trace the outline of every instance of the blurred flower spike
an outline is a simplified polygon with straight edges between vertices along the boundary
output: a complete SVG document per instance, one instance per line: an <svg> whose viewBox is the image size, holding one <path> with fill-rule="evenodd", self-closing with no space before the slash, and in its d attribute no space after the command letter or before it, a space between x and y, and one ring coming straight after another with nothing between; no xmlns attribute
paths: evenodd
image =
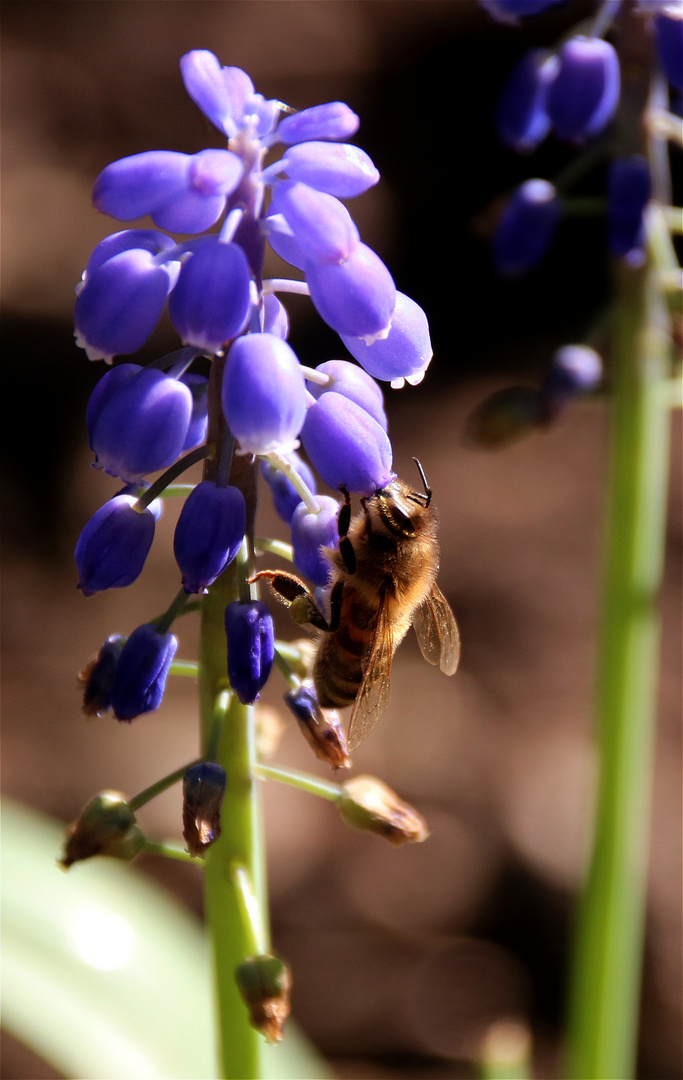
<svg viewBox="0 0 683 1080"><path fill-rule="evenodd" d="M60 864L66 870L74 863L98 855L103 855L128 860L134 858L142 848L144 837L136 825L135 815L119 792L105 791L93 797L83 810L79 818L70 825L66 833L64 849Z"/></svg>

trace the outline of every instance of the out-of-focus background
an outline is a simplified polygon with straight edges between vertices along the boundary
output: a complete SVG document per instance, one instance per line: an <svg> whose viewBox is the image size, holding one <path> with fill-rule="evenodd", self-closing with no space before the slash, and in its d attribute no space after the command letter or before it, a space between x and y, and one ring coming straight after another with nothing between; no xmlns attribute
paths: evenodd
<svg viewBox="0 0 683 1080"><path fill-rule="evenodd" d="M196 151L221 140L183 91L177 59L190 48L207 48L250 73L258 90L298 108L342 98L362 117L357 141L378 164L383 182L351 206L364 238L389 264L399 287L427 308L436 355L424 385L386 394L397 472L413 478L413 454L422 460L441 514L441 586L455 610L463 637L462 670L450 681L422 661L412 634L395 657L391 706L371 737L354 754L354 772L377 774L426 815L433 833L426 844L398 849L344 827L331 804L270 784L265 792L275 947L294 967L294 1016L342 1078L452 1078L473 1076L471 1060L491 1026L510 1021L532 1030L537 1077L560 1076L559 1048L574 898L585 866L592 793L591 708L608 418L601 396L578 406L551 429L494 454L472 449L462 439L467 416L495 387L539 381L556 346L580 340L608 297L609 267L600 220L566 222L543 268L519 283L493 278L487 246L492 200L531 174L551 178L573 153L552 140L531 159L519 158L497 145L491 114L506 75L525 47L552 43L592 7L574 0L512 29L495 25L473 0L259 0L112 2L5 0L3 7L3 348L6 383L2 431L4 687L4 792L68 822L101 787L133 794L197 754L197 705L190 680L172 679L162 708L127 727L107 718L87 723L80 714L75 674L110 632L128 632L166 607L179 584L170 544L178 508L167 504L149 562L136 585L85 600L77 590L71 551L84 521L116 488L116 482L91 469L83 417L88 394L103 371L72 345L73 289L95 242L121 226L93 212L88 191L99 170L115 158L154 148ZM681 1076L680 423L672 452L671 519L662 609L664 622L639 1075L658 1080ZM345 355L306 300L293 301L291 342L305 364ZM147 856L139 868L200 913L202 884L195 868ZM154 837L179 835L180 794L176 787L140 812L141 825ZM42 1079L59 1075L8 1038L1 1077ZM277 761L327 775L288 721ZM145 360L177 346L167 324L144 352ZM283 528L264 502L258 531L286 539ZM180 655L192 657L195 642L190 618L182 621ZM284 686L274 673L263 700L278 711ZM605 172L597 167L580 190L599 193Z"/></svg>

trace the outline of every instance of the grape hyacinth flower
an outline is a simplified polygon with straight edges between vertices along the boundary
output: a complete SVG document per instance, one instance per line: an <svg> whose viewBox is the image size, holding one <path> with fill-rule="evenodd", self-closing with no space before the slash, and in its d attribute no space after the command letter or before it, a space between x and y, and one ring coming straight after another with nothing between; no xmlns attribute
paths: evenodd
<svg viewBox="0 0 683 1080"><path fill-rule="evenodd" d="M602 131L613 117L619 100L620 88L620 72L618 56L612 45L599 38L589 38L579 35L564 43L559 55L559 67L548 92L547 110L555 132L559 138L579 144Z"/></svg>
<svg viewBox="0 0 683 1080"><path fill-rule="evenodd" d="M610 165L608 177L608 215L609 241L612 252L625 263L634 268L643 264L645 257L645 236L644 213L651 196L651 183L649 165L643 156L635 155L629 158L615 158Z"/></svg>
<svg viewBox="0 0 683 1080"><path fill-rule="evenodd" d="M133 354L147 342L161 318L167 318L185 347L149 363L119 362L102 376L87 405L87 431L96 466L127 485L86 523L75 549L81 588L86 595L135 582L150 548L162 499L183 499L172 544L183 584L162 616L139 625L127 639L112 635L83 674L85 709L91 714L110 710L124 722L160 708L169 674L197 677L200 685L201 761L177 770L123 804L126 816L182 777L184 791L183 832L190 858L215 845L205 869L209 892L231 901L206 904L214 939L228 944L217 957L218 983L237 982L257 1029L278 1040L288 1008L289 972L268 948L266 918L261 915L254 709L275 662L289 684L287 703L316 754L335 768L350 766L339 715L319 707L314 689L304 684L306 645L275 647L273 617L259 595L254 552L264 550L292 559L311 583L319 609L330 614L328 550L337 547L339 499L317 493L321 481L367 498L391 482L393 455L380 380L397 387L421 381L433 356L428 324L423 308L399 290L380 256L364 243L346 201L362 195L380 179L369 154L351 143L360 121L349 105L335 100L296 112L259 94L245 71L223 65L209 50L193 50L180 59L186 92L227 143L190 153L161 148L126 156L105 166L93 185L94 207L125 223L147 214L151 227L115 230L95 247L76 291L76 340L93 360ZM307 296L354 360L317 358L317 367L304 367L289 342L288 292ZM245 1012L221 1022L230 1037L222 1047L223 1075L255 1075L243 1056ZM254 535L258 488L267 489L280 518L290 527L292 545ZM201 611L200 662L176 660L175 620ZM267 246L301 272L296 280L263 278ZM116 851L157 850L127 819ZM200 481L175 483L177 476L203 460ZM235 993L220 997L221 1012L234 1008ZM284 574L294 590L304 588L294 575ZM101 849L87 838L87 855Z"/></svg>
<svg viewBox="0 0 683 1080"><path fill-rule="evenodd" d="M509 77L498 105L496 116L497 131L502 142L519 153L531 153L544 140L550 129L551 123L547 110L548 91L557 73L558 65L557 57L546 50L534 49L524 54Z"/></svg>

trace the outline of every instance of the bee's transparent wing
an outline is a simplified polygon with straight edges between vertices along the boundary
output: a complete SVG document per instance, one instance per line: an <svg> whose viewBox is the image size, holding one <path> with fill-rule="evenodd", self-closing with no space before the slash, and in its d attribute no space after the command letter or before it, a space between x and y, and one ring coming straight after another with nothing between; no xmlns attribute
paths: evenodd
<svg viewBox="0 0 683 1080"><path fill-rule="evenodd" d="M440 666L441 671L448 675L454 674L458 666L460 655L460 636L454 616L448 603L435 583L425 600L415 612L413 623L423 656L429 663Z"/></svg>
<svg viewBox="0 0 683 1080"><path fill-rule="evenodd" d="M360 689L354 704L349 726L348 739L349 750L355 749L374 727L381 714L388 706L390 695L390 674L394 648L388 601L385 593L382 593L372 643L367 655L367 661L363 660L364 673Z"/></svg>

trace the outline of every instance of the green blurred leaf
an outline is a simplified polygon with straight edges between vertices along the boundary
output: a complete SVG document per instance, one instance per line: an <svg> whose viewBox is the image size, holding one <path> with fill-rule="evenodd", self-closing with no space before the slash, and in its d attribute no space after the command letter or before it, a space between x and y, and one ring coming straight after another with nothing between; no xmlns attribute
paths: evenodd
<svg viewBox="0 0 683 1080"><path fill-rule="evenodd" d="M216 1080L209 952L202 928L192 916L126 864L98 858L76 865L66 874L55 865L61 849L63 826L15 804L3 803L3 852L2 857L3 1027L67 1076L80 1080ZM330 1075L326 1065L290 1024L282 1045L267 1048L265 1080L323 1080Z"/></svg>

